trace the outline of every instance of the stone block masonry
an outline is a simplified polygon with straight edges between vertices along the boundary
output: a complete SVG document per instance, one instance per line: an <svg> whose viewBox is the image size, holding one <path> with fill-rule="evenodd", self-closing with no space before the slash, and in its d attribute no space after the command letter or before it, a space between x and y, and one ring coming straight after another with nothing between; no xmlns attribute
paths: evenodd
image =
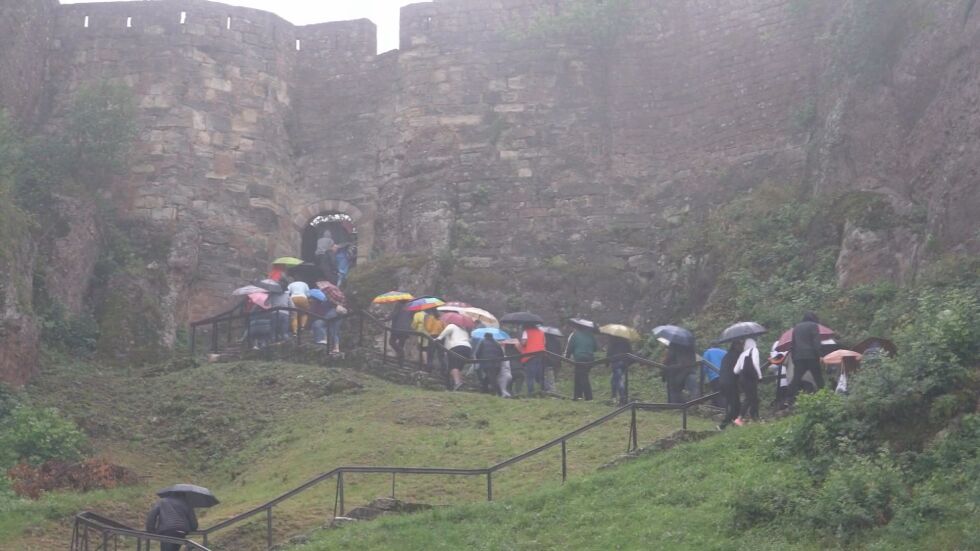
<svg viewBox="0 0 980 551"><path fill-rule="evenodd" d="M896 203L911 203L908 181L932 190L942 164L912 167L895 156L878 172L849 169L849 154L870 158L862 144L849 142L840 117L847 104L826 38L855 16L851 3L836 12L817 3L780 0L636 0L608 3L625 6L611 29L574 19L584 0L442 0L405 6L401 12L401 50L375 55L376 26L363 20L297 27L270 13L199 0L51 5L57 23L47 32L35 1L2 0L0 7L18 21L0 23L19 30L16 49L0 51L0 98L19 98L21 112L42 111L41 121L56 126L73 91L88 82L111 80L128 84L138 97L140 134L130 173L108 185L120 214L153 221L161 230L181 236L172 252L175 325L230 305L229 290L263 274L271 257L299 252L301 227L315 215L334 210L349 213L359 228L362 259L391 254L418 254L434 259L401 284L420 292L435 291L502 310L521 302L547 315L571 313L643 324L669 316L678 270L667 261L673 230L714 206L763 182L821 181L829 189L887 189ZM922 34L922 56L897 56L910 69L976 45L976 21L949 7L933 21L948 32ZM929 108L954 89L936 73L937 88L907 94L905 104L934 125L915 129L923 139L943 116ZM938 221L951 246L975 247L973 232ZM930 191L930 221L961 208ZM962 190L973 163L959 155L951 189ZM21 98L45 82L41 103ZM975 81L967 65L957 62L963 80ZM810 123L799 113L814 110ZM900 87L914 71L894 81Z"/></svg>

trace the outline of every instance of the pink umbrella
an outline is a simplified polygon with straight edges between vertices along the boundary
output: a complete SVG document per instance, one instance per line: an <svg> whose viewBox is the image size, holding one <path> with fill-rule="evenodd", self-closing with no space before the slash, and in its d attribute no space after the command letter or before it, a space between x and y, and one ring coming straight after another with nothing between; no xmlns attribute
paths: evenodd
<svg viewBox="0 0 980 551"><path fill-rule="evenodd" d="M441 315L439 320L447 324L453 324L468 331L473 329L477 326L474 320L464 315L453 312L449 312Z"/></svg>
<svg viewBox="0 0 980 551"><path fill-rule="evenodd" d="M255 305L264 309L268 309L271 307L268 302L268 292L254 292L248 295L249 300Z"/></svg>
<svg viewBox="0 0 980 551"><path fill-rule="evenodd" d="M790 329L782 334L777 344L776 349L778 351L784 352L789 351L792 347L793 333L793 329ZM822 325L818 325L819 334L822 339L835 335L837 333L832 329Z"/></svg>

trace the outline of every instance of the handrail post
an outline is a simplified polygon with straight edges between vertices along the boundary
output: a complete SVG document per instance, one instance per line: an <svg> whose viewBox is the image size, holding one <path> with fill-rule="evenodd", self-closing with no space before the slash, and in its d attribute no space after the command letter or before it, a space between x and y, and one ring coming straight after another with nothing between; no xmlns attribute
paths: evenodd
<svg viewBox="0 0 980 551"><path fill-rule="evenodd" d="M635 451L638 450L637 420L636 413L637 409L634 403L631 408L631 441L630 443L632 448L631 451Z"/></svg>
<svg viewBox="0 0 980 551"><path fill-rule="evenodd" d="M203 534L203 544L206 548L208 545L208 534L209 533L205 532ZM149 551L149 547L148 546L148 551Z"/></svg>
<svg viewBox="0 0 980 551"><path fill-rule="evenodd" d="M211 340L211 344L212 354L218 354L218 325L217 321L212 323Z"/></svg>
<svg viewBox="0 0 980 551"><path fill-rule="evenodd" d="M566 440L563 439L561 442L561 462L562 484L563 484L567 481L567 451Z"/></svg>
<svg viewBox="0 0 980 551"><path fill-rule="evenodd" d="M698 364L699 370L699 398L705 394L704 383L705 385L705 374L703 365Z"/></svg>
<svg viewBox="0 0 980 551"><path fill-rule="evenodd" d="M625 364L623 368L624 384L624 403L630 403L629 380L629 366Z"/></svg>
<svg viewBox="0 0 980 551"><path fill-rule="evenodd" d="M272 548L273 535L272 532L273 519L272 514L272 506L267 509L267 524L266 528L267 534L267 548L271 550Z"/></svg>
<svg viewBox="0 0 980 551"><path fill-rule="evenodd" d="M191 325L190 342L190 354L192 358L195 356L196 344L196 332L197 328L196 325Z"/></svg>
<svg viewBox="0 0 980 551"><path fill-rule="evenodd" d="M487 473L487 500L492 502L493 498L492 475L492 471L488 470Z"/></svg>
<svg viewBox="0 0 980 551"><path fill-rule="evenodd" d="M687 430L687 418L688 416L687 411L688 409L686 405L682 407L682 430Z"/></svg>
<svg viewBox="0 0 980 551"><path fill-rule="evenodd" d="M340 471L338 475L339 492L339 496L340 516L344 516L345 512L344 493L344 486L343 471Z"/></svg>
<svg viewBox="0 0 980 551"><path fill-rule="evenodd" d="M391 498L395 500L395 488L396 478L396 474L393 470L392 475L392 481Z"/></svg>

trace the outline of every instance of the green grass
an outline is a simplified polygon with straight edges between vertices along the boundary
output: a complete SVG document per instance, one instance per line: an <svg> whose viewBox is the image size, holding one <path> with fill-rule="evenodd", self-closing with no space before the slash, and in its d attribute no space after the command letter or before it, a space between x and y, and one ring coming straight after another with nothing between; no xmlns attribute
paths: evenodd
<svg viewBox="0 0 980 551"><path fill-rule="evenodd" d="M145 480L140 486L92 494L54 493L37 502L16 501L0 522L0 549L60 549L68 539L71 515L82 509L93 510L138 527L157 488L180 480L210 486L223 503L199 514L204 527L268 500L322 472L344 465L484 467L532 448L608 412L612 405L600 400L588 403L544 398L507 400L469 393L435 392L391 384L350 369L279 363L247 362L184 367L177 364L125 371L56 357L29 391L35 403L58 406L93 436L94 452L135 470ZM629 418L628 414L569 442L569 478L581 478L625 452ZM403 476L397 479L396 494L399 498L439 505L471 503L486 499L484 478ZM277 543L324 525L332 512L335 485L330 481L282 505L275 511ZM498 474L494 481L495 498L507 499L560 484L560 450L556 448ZM347 476L345 492L348 509L391 493L391 478L383 475ZM254 522L218 534L211 541L214 549L257 549L265 517ZM679 415L642 413L637 420L641 444L652 442L681 428ZM598 399L608 397L608 382L599 373L594 379ZM712 426L707 419L691 418L692 429Z"/></svg>
<svg viewBox="0 0 980 551"><path fill-rule="evenodd" d="M441 550L649 549L746 550L897 549L970 549L977 518L965 508L961 516L930 523L911 535L900 526L888 526L871 531L858 541L842 542L795 523L738 530L735 524L735 508L750 507L746 495L751 488L807 484L808 477L794 466L774 461L769 453L773 439L782 429L780 422L732 430L702 442L682 445L668 451L646 456L619 467L573 480L563 487L554 487L493 502L446 508L413 515L397 516L316 533L308 544L292 548L298 551L357 549Z"/></svg>

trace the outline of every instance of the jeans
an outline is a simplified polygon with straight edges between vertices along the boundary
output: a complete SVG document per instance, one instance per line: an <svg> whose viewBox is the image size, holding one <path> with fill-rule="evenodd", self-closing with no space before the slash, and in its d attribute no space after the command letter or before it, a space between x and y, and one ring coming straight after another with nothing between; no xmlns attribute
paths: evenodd
<svg viewBox="0 0 980 551"><path fill-rule="evenodd" d="M337 286L341 286L346 277L349 270L350 262L349 252L346 248L342 248L335 253L335 257L338 276Z"/></svg>
<svg viewBox="0 0 980 551"><path fill-rule="evenodd" d="M539 356L532 356L524 363L528 395L534 395L534 385L536 381L542 389L544 388L544 370L543 359Z"/></svg>
<svg viewBox="0 0 980 551"><path fill-rule="evenodd" d="M626 390L626 376L628 365L623 360L618 360L611 363L612 372L611 379L611 391L613 399L619 398L620 404L625 404L627 399Z"/></svg>
<svg viewBox="0 0 980 551"><path fill-rule="evenodd" d="M339 350L340 340L340 330L341 320L335 309L327 313L324 317L327 320L316 319L312 325L315 342L320 343L326 341L326 344L334 350Z"/></svg>

